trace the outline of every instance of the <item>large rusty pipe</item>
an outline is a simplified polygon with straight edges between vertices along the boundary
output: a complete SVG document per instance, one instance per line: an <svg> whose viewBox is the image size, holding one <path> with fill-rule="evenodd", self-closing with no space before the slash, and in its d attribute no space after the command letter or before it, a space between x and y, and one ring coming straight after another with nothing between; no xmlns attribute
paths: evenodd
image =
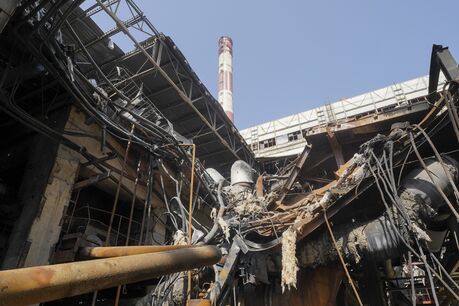
<svg viewBox="0 0 459 306"><path fill-rule="evenodd" d="M153 246L126 246L104 247L84 247L79 250L79 254L84 257L95 258L105 258L134 255L150 253L154 253L174 250L188 248L195 248L195 246L185 245L155 245Z"/></svg>
<svg viewBox="0 0 459 306"><path fill-rule="evenodd" d="M214 264L221 259L221 251L215 246L198 247L161 252L86 261L0 271L0 305L29 305L82 294L130 283L151 279L162 275L185 271Z"/></svg>

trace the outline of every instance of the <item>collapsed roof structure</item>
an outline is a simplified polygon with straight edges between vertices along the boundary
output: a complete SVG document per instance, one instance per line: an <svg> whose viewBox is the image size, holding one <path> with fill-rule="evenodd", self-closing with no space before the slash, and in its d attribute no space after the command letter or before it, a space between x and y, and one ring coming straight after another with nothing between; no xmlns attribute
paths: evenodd
<svg viewBox="0 0 459 306"><path fill-rule="evenodd" d="M410 107L384 122L361 119L359 134L338 158L325 133L309 134L302 153L292 157L257 158L217 102L195 74L171 38L157 31L132 0L19 1L9 0L2 3L0 47L0 114L2 121L0 152L0 229L0 305L186 305L316 305L456 305L459 298L457 275L459 266L458 241L459 118L457 114L459 67L446 47L433 45L428 95L416 100L427 107L410 112ZM118 36L129 40L135 49L124 53ZM342 122L328 122L319 129L331 130ZM446 80L439 88L440 74Z"/></svg>

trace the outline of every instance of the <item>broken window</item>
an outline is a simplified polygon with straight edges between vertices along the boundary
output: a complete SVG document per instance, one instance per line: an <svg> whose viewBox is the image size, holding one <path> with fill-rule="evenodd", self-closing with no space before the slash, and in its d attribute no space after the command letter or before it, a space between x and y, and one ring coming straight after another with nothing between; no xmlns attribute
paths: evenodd
<svg viewBox="0 0 459 306"><path fill-rule="evenodd" d="M260 144L260 148L262 149L264 148L268 148L276 145L276 141L275 138L272 138L264 140L259 143Z"/></svg>
<svg viewBox="0 0 459 306"><path fill-rule="evenodd" d="M290 142L295 141L299 139L300 139L301 135L301 131L297 131L287 134L288 138L289 143Z"/></svg>

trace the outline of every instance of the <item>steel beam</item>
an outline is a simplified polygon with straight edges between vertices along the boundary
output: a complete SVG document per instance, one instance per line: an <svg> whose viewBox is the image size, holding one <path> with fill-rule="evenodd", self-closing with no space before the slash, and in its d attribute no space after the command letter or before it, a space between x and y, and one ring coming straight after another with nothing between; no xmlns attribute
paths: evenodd
<svg viewBox="0 0 459 306"><path fill-rule="evenodd" d="M431 61L430 65L429 80L429 101L433 103L439 98L437 91L440 70L442 71L448 81L455 81L459 80L459 67L456 61L449 51L448 47L444 47L441 45L436 45L434 44L432 48Z"/></svg>
<svg viewBox="0 0 459 306"><path fill-rule="evenodd" d="M64 298L135 282L151 279L162 275L185 271L210 265L217 263L221 257L221 251L216 246L201 246L196 248L181 249L163 252L127 256L70 263L10 270L0 271L0 305L4 306L8 305L29 305Z"/></svg>
<svg viewBox="0 0 459 306"><path fill-rule="evenodd" d="M128 29L116 15L107 8L101 0L95 0L99 5L115 22L122 30L132 41L135 45L151 63L155 67L156 67L159 73L173 88L177 93L193 110L204 123L213 131L224 147L237 159L241 158L235 150L228 143L209 122L205 116L193 105L191 100L188 96L172 79L160 66L153 58L145 49L140 43L138 43ZM253 156L251 156L249 148L246 149L249 151L248 155L252 158L248 162L252 164L253 162ZM221 115L226 116L222 111L221 109ZM155 33L159 34L156 30ZM214 111L218 112L218 110L214 110ZM233 124L227 124L231 126Z"/></svg>

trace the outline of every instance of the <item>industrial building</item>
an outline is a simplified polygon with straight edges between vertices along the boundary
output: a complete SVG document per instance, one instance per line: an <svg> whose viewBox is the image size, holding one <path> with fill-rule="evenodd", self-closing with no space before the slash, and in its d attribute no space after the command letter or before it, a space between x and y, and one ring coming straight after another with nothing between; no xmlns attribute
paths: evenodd
<svg viewBox="0 0 459 306"><path fill-rule="evenodd" d="M158 31L133 0L5 0L0 3L0 248L0 305L305 305L327 306L380 305L459 305L459 115L459 66L447 47L435 44L425 58L430 64L429 75L240 131L233 124L233 40L223 35L218 42L218 95L215 99L194 71L172 38Z"/></svg>

